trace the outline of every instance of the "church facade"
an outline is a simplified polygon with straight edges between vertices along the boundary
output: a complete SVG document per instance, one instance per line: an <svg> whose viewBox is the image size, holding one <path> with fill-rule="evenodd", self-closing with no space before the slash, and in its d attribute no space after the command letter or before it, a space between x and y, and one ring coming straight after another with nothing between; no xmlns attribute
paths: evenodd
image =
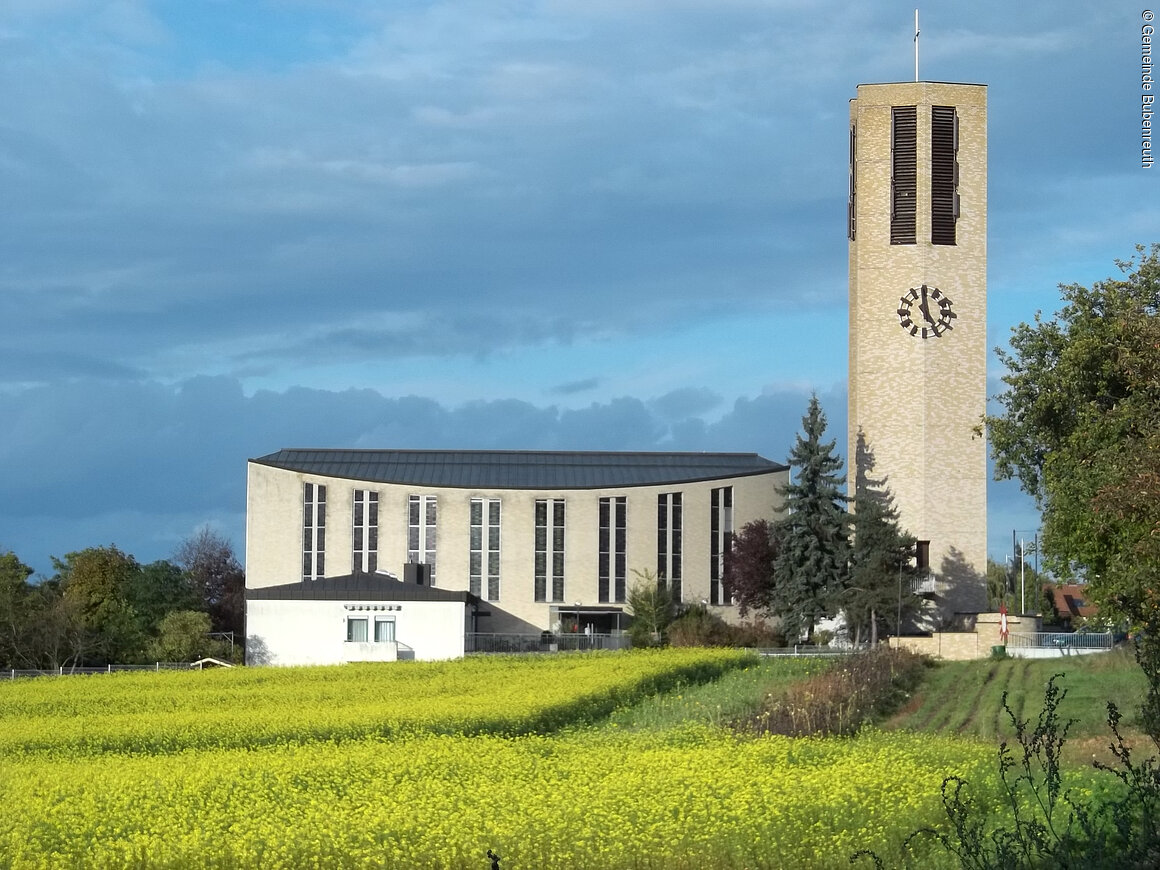
<svg viewBox="0 0 1160 870"><path fill-rule="evenodd" d="M635 583L662 582L679 602L703 604L728 619L736 610L722 584L724 559L734 531L755 518L777 519L789 468L754 454L286 449L248 462L247 526L247 612L253 616L282 607L305 613L299 601L335 601L345 593L355 620L365 605L373 615L406 592L408 604L382 613L393 643L406 643L409 617L454 594L468 615L448 622L459 632L532 633L567 628L613 634L628 626L627 596ZM349 628L362 643L370 643L370 623L346 626L341 607L326 631L341 639ZM270 662L280 659L269 638L256 637L253 644ZM294 638L280 632L277 647Z"/></svg>

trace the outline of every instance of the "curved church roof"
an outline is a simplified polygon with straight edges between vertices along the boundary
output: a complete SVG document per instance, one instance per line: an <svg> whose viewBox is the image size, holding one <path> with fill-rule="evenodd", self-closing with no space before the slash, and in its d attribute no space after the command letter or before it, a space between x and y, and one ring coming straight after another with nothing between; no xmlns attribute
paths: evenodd
<svg viewBox="0 0 1160 870"><path fill-rule="evenodd" d="M378 450L288 448L250 461L256 464L315 475L374 482L435 487L513 489L583 489L672 484L782 472L789 467L752 453L527 451L471 450Z"/></svg>

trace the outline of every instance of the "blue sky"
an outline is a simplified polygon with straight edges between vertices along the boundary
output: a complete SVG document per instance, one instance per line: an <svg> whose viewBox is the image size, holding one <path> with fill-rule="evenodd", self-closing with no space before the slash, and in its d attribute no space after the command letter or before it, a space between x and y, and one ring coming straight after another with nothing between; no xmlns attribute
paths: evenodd
<svg viewBox="0 0 1160 870"><path fill-rule="evenodd" d="M380 3L369 0L8 0L0 10L0 545L47 574L53 555L112 542L146 562L165 556L206 522L244 545L245 460L287 446L730 450L785 459L812 390L818 392L840 446L846 425L847 107L858 83L912 79L913 3L807 3L795 0L508 0ZM1057 284L1108 278L1138 244L1160 240L1155 171L1139 167L1140 5L1071 3L934 3L922 8L922 78L989 85L989 345L1004 344L1012 325L1058 307ZM1030 502L1010 482L990 487L991 555L1004 557L1014 528L1030 535L1039 521ZM1002 372L991 360L992 394Z"/></svg>

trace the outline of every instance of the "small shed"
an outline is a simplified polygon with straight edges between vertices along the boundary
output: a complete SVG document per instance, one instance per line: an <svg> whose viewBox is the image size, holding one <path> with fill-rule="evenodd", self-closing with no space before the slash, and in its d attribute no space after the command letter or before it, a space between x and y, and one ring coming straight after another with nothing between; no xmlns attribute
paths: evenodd
<svg viewBox="0 0 1160 870"><path fill-rule="evenodd" d="M369 661L436 660L463 657L466 633L474 630L480 600L469 592L449 590L414 582L403 582L388 574L356 572L348 575L246 589L246 664L303 665Z"/></svg>

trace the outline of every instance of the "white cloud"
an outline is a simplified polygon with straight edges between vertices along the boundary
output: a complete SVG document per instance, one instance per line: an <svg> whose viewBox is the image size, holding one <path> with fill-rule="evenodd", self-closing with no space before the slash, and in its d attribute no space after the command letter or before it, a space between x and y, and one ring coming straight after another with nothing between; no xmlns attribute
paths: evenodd
<svg viewBox="0 0 1160 870"><path fill-rule="evenodd" d="M258 169L270 171L283 171L288 170L333 176L345 180L386 184L407 187L437 186L467 179L479 173L478 165L469 161L456 161L435 163L393 164L370 160L326 157L322 158L310 157L299 150L259 148L252 153L251 163Z"/></svg>

